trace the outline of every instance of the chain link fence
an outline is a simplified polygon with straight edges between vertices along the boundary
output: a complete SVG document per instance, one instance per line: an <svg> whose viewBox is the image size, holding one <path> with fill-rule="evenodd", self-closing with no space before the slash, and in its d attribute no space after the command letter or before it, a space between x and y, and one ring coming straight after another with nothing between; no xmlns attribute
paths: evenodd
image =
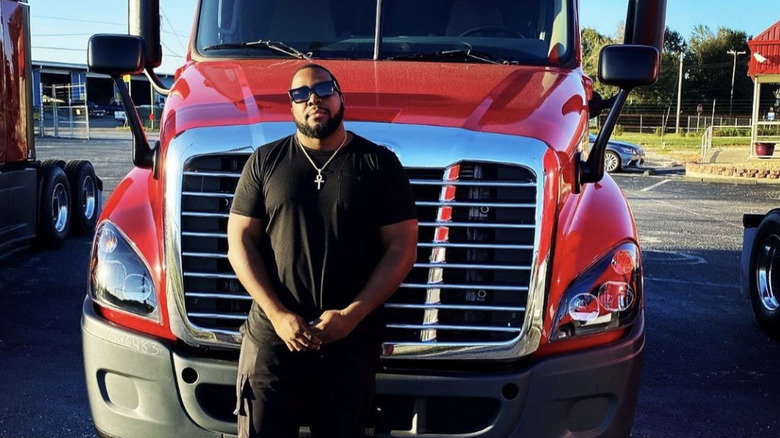
<svg viewBox="0 0 780 438"><path fill-rule="evenodd" d="M665 105L647 104L626 104L617 122L616 131L621 132L651 134L661 135L680 132L684 135L701 136L709 127L732 127L736 129L750 129L753 123L752 108L753 104L752 100L735 99L733 103L718 100L702 101L683 100L680 106L679 123L676 113L678 107L676 101ZM780 114L780 99L776 101L761 101L759 108L757 122L761 123L775 120L775 110ZM596 118L591 121L591 128L600 128L606 119L608 111L605 110Z"/></svg>
<svg viewBox="0 0 780 438"><path fill-rule="evenodd" d="M62 84L41 86L41 106L35 110L35 136L50 136L64 138L81 138L90 139L89 124L89 110L86 97L86 84Z"/></svg>

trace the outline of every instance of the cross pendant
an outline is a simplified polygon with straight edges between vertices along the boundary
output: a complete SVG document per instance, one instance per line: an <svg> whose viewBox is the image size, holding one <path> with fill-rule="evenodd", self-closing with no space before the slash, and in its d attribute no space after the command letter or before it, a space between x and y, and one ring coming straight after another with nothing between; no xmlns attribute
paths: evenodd
<svg viewBox="0 0 780 438"><path fill-rule="evenodd" d="M319 190L321 189L321 185L325 182L323 177L322 174L318 173L314 181L317 185L317 189Z"/></svg>

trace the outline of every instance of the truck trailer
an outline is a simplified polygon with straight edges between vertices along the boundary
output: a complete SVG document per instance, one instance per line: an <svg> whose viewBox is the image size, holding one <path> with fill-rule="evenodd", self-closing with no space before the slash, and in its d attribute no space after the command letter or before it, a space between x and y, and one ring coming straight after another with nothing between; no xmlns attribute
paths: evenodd
<svg viewBox="0 0 780 438"><path fill-rule="evenodd" d="M53 159L41 161L37 158L34 140L33 118L32 77L29 4L24 0L0 0L0 21L2 25L0 36L1 58L4 62L0 66L0 155L0 257L35 243L42 247L55 248L61 245L70 232L77 234L91 233L94 229L101 207L102 182L96 175L92 164L85 160L66 161Z"/></svg>
<svg viewBox="0 0 780 438"><path fill-rule="evenodd" d="M295 132L287 91L294 71L312 61L325 66L337 76L344 92L346 128L396 152L410 178L419 215L418 259L407 278L385 306L388 322L377 386L376 406L367 437L629 437L638 400L645 335L642 259L634 219L623 193L604 169L605 145L631 89L657 81L665 24L666 0L628 0L624 44L605 47L600 55L599 80L620 90L607 99L593 92L594 80L583 73L577 0L374 0L199 0L186 61L176 72L173 86L166 90L154 72L161 62L159 0L129 0L129 35L95 34L89 42L89 69L112 76L122 96L133 140L134 169L121 181L102 211L95 234L81 324L86 381L93 420L100 435L115 437L222 437L235 435L236 371L240 332L251 302L227 261L226 224L236 183L250 154L259 146ZM144 72L166 98L158 141L150 145L121 77ZM610 114L592 146L588 146L589 119L607 108Z"/></svg>

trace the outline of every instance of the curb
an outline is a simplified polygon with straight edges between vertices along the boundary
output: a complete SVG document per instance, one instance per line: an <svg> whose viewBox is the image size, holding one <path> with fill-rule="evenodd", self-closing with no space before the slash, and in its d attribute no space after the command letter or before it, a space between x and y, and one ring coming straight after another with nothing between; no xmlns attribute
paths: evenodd
<svg viewBox="0 0 780 438"><path fill-rule="evenodd" d="M780 184L780 169L759 169L743 165L686 163L685 168L685 175L686 179L691 179L712 182L720 182L754 184Z"/></svg>

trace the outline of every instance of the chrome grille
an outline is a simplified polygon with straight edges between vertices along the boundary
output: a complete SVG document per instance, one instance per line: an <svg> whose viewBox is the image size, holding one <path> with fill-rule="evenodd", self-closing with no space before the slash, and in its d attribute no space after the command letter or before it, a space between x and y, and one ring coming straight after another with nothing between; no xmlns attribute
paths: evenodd
<svg viewBox="0 0 780 438"><path fill-rule="evenodd" d="M479 345L504 344L518 338L522 332L532 269L536 223L537 181L534 172L523 166L470 162L437 169L408 168L407 172L413 185L420 223L417 264L387 305L388 317L387 345ZM185 308L188 321L196 330L237 335L251 304L251 299L240 285L227 260L227 219L234 190L249 154L196 156L185 163L182 176L181 211L181 253Z"/></svg>
<svg viewBox="0 0 780 438"><path fill-rule="evenodd" d="M520 336L524 322L534 249L536 206L536 178L533 172L524 167L484 163L462 163L443 169L406 169L414 189L420 225L417 262L408 277L386 305L389 310L387 344L481 345L508 342Z"/></svg>
<svg viewBox="0 0 780 438"><path fill-rule="evenodd" d="M182 176L181 223L181 233L182 265L185 307L189 322L198 329L233 334L237 334L239 325L245 320L252 299L242 288L227 259L227 221L234 192L242 170L249 156L245 154L230 155L211 155L196 157L185 163Z"/></svg>

